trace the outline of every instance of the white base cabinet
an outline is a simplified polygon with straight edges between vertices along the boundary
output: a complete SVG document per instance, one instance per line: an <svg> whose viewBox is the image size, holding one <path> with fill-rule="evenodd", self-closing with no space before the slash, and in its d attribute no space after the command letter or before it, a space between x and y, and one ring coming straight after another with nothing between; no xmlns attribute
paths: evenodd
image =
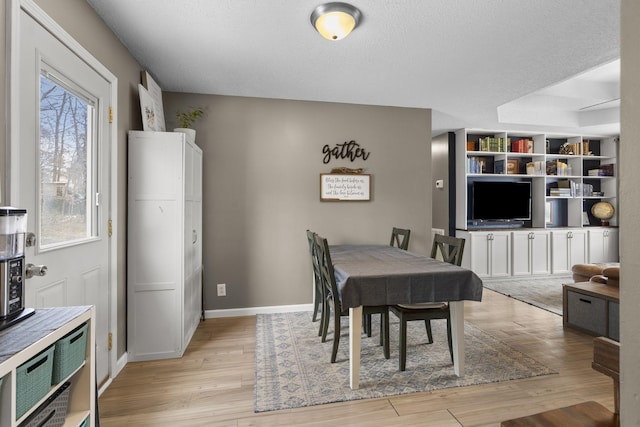
<svg viewBox="0 0 640 427"><path fill-rule="evenodd" d="M588 255L589 263L598 263L617 262L619 258L619 229L603 228L598 229L589 229L588 234Z"/></svg>
<svg viewBox="0 0 640 427"><path fill-rule="evenodd" d="M152 132L130 131L128 143L128 304L128 358L133 361L181 357L190 341L200 320L202 307L202 151L198 146L186 140L185 134L177 132Z"/></svg>
<svg viewBox="0 0 640 427"><path fill-rule="evenodd" d="M514 276L535 276L571 274L571 269L574 264L618 262L618 250L619 230L614 228L565 229L565 228L551 230L539 229L521 229L510 231L501 230L491 231L472 231L458 230L455 235L466 239L462 266L473 271L481 278L504 278Z"/></svg>
<svg viewBox="0 0 640 427"><path fill-rule="evenodd" d="M516 231L512 232L512 272L514 276L531 275L547 275L551 273L550 256L550 233L546 231L541 231L530 230L526 231Z"/></svg>
<svg viewBox="0 0 640 427"><path fill-rule="evenodd" d="M511 275L511 233L502 231L488 232L475 232L457 231L457 237L461 237L466 239L465 248L462 264L464 267L473 271L481 278L486 278L507 277Z"/></svg>
<svg viewBox="0 0 640 427"><path fill-rule="evenodd" d="M583 264L587 262L587 231L583 229L559 229L551 231L552 274L570 274L572 266L576 264Z"/></svg>

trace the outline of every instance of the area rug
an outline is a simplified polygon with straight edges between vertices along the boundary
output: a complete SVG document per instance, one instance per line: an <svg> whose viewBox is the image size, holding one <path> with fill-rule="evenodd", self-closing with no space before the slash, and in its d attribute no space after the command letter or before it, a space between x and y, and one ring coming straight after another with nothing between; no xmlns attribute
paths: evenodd
<svg viewBox="0 0 640 427"><path fill-rule="evenodd" d="M330 363L333 330L324 344L317 335L318 323L311 321L311 311L257 315L255 389L255 411L260 412L369 398L377 398L417 392L519 379L556 373L527 355L511 347L465 321L466 372L460 379L454 373L446 338L446 324L444 320L432 321L434 344L427 344L424 321L409 322L406 372L398 371L398 321L391 315L390 336L391 359L385 359L379 342L378 317L374 315L375 323L372 338L362 337L360 388L352 391L349 384L348 335L348 318L343 317L339 349L336 363Z"/></svg>
<svg viewBox="0 0 640 427"><path fill-rule="evenodd" d="M509 279L483 280L484 287L518 300L562 316L562 284L574 282L570 276L569 275L558 276L538 278L525 278Z"/></svg>

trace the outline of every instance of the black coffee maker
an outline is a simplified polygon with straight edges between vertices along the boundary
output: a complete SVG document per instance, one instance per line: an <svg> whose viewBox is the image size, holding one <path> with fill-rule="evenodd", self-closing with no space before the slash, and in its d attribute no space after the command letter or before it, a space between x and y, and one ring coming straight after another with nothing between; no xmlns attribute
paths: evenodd
<svg viewBox="0 0 640 427"><path fill-rule="evenodd" d="M25 209L19 209L11 207L0 207L0 330L5 328L33 314L34 309L25 309L25 294L24 283L26 270L25 259L25 245L27 221L27 213Z"/></svg>

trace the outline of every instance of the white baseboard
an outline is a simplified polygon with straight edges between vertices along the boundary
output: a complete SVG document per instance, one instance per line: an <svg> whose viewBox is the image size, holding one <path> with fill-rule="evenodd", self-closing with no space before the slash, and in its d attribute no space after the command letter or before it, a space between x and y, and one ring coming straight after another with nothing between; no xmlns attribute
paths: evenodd
<svg viewBox="0 0 640 427"><path fill-rule="evenodd" d="M233 309L209 310L205 310L205 319L214 318L236 317L245 316L249 316L259 314L280 313L284 312L307 311L313 310L313 304L301 304L297 305L278 306L258 307L241 308Z"/></svg>
<svg viewBox="0 0 640 427"><path fill-rule="evenodd" d="M277 306L243 308L233 309L211 310L205 310L205 319L214 318L236 317L245 316L249 316L259 314L280 313L285 312L308 311L313 310L313 304L301 304L297 305ZM122 357L117 360L116 365L116 371L112 373L111 378L103 384L98 393L99 396L104 392L111 383L114 378L116 378L128 362L128 353L125 352Z"/></svg>
<svg viewBox="0 0 640 427"><path fill-rule="evenodd" d="M114 377L118 375L124 368L128 362L128 354L126 351L117 361L116 367L116 371Z"/></svg>
<svg viewBox="0 0 640 427"><path fill-rule="evenodd" d="M128 362L128 354L129 353L125 352L122 357L119 358L116 362L115 372L111 372L111 377L99 388L98 392L98 396L102 395L102 394L119 374L124 368Z"/></svg>

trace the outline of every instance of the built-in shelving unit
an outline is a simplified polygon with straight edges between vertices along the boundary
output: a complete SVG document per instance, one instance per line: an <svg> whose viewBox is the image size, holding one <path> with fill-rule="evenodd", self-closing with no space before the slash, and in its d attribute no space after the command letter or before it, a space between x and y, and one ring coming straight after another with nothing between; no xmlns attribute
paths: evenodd
<svg viewBox="0 0 640 427"><path fill-rule="evenodd" d="M462 265L487 278L526 275L569 274L572 264L588 262L610 262L618 260L618 222L616 213L605 225L591 213L593 205L599 202L609 202L617 211L617 137L599 137L580 135L564 135L541 133L495 131L479 129L461 129L455 133L455 150L456 236L468 239ZM473 217L472 189L477 181L498 182L527 182L531 193L529 219L480 221ZM505 212L510 199L506 196L498 201L505 204Z"/></svg>
<svg viewBox="0 0 640 427"><path fill-rule="evenodd" d="M618 137L595 137L463 129L456 132L456 228L465 230L476 228L470 221L469 200L469 187L474 180L491 180L526 181L531 183L531 218L523 226L537 228L576 227L601 226L600 221L591 214L591 206L600 201L606 201L617 207L616 155ZM617 226L617 215L609 220L609 226Z"/></svg>

